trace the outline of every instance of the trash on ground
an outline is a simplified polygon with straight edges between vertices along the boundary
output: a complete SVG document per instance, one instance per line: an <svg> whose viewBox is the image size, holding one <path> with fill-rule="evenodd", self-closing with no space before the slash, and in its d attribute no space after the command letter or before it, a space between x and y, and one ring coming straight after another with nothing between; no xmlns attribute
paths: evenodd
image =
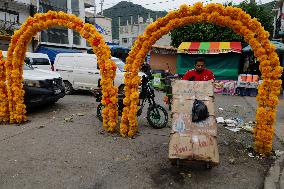
<svg viewBox="0 0 284 189"><path fill-rule="evenodd" d="M225 121L223 117L217 117L216 120L218 124L221 123L225 123Z"/></svg>
<svg viewBox="0 0 284 189"><path fill-rule="evenodd" d="M250 158L254 158L255 157L252 153L248 153L248 155Z"/></svg>
<svg viewBox="0 0 284 189"><path fill-rule="evenodd" d="M77 113L77 116L85 116L85 114L83 113Z"/></svg>
<svg viewBox="0 0 284 189"><path fill-rule="evenodd" d="M284 154L284 151L276 150L275 153L276 156L278 157Z"/></svg>
<svg viewBox="0 0 284 189"><path fill-rule="evenodd" d="M234 164L235 162L235 158L229 158L229 162L230 164Z"/></svg>
<svg viewBox="0 0 284 189"><path fill-rule="evenodd" d="M222 111L225 109L221 108L217 108Z"/></svg>
<svg viewBox="0 0 284 189"><path fill-rule="evenodd" d="M253 131L254 125L255 127L255 122L249 121L251 122L246 123L240 127L242 128L242 129L252 133Z"/></svg>
<svg viewBox="0 0 284 189"><path fill-rule="evenodd" d="M64 121L67 122L73 122L73 117L68 117L64 118Z"/></svg>
<svg viewBox="0 0 284 189"><path fill-rule="evenodd" d="M233 132L238 132L242 129L238 127L232 128L234 127L224 127L227 129Z"/></svg>

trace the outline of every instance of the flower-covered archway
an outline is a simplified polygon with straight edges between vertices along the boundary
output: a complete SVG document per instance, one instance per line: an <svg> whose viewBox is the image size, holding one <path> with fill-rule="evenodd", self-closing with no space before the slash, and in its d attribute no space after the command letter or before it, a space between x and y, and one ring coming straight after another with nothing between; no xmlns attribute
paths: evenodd
<svg viewBox="0 0 284 189"><path fill-rule="evenodd" d="M115 77L116 69L116 64L110 60L111 56L110 49L106 44L102 36L99 34L94 26L90 24L86 24L79 18L74 15L61 12L48 11L50 12L37 14L33 17L29 17L23 24L20 29L15 32L10 42L6 61L3 60L2 53L0 59L0 106L1 104L0 113L0 122L21 123L26 120L26 107L24 103L24 92L22 83L23 79L23 66L28 44L31 40L33 36L42 31L54 26L63 26L76 31L80 33L81 36L85 38L92 47L93 51L97 55L102 77L101 82L103 95L103 99L102 101L105 106L103 113L103 119L104 117L103 125L106 130L113 133L117 124L117 91L118 91L117 87L113 86L113 81Z"/></svg>
<svg viewBox="0 0 284 189"><path fill-rule="evenodd" d="M279 94L280 94L281 81L279 78L282 72L282 68L280 65L278 56L275 50L275 46L270 43L269 39L269 34L256 19L245 13L242 9L229 6L226 7L220 4L209 4L205 6L199 2L192 6L182 5L179 10L173 11L169 13L164 17L159 19L147 27L143 35L139 36L129 54L125 68L127 72L125 76L125 92L126 96L124 100L125 107L123 111L122 120L120 127L120 132L122 136L127 136L131 137L136 134L138 128L138 124L136 116L139 98L138 91L138 87L140 80L138 76L138 71L151 47L160 37L168 33L172 30L179 27L200 22L205 22L227 27L231 28L235 32L245 37L246 42L250 44L254 51L254 54L260 62L260 70L262 74L263 82L259 87L259 92L257 97L258 107L256 114L256 120L257 124L254 130L255 141L254 145L257 152L267 155L272 151L272 141L274 133L274 127Z"/></svg>

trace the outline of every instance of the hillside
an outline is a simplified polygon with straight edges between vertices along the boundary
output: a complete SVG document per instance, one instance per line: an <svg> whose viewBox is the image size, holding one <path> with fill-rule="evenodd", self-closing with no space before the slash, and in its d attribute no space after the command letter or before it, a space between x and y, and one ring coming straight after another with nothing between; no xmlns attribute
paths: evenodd
<svg viewBox="0 0 284 189"><path fill-rule="evenodd" d="M123 1L110 8L104 10L104 16L108 17L112 19L112 31L113 39L119 39L119 16L121 21L120 20L121 25L126 25L128 19L129 23L132 15L133 19L133 23L137 23L138 19L138 16L143 17L143 18L145 22L148 17L149 12L151 16L155 21L157 14L157 17L162 17L164 16L168 13L164 11L155 11L148 9L145 8L140 5L134 4L131 2Z"/></svg>
<svg viewBox="0 0 284 189"><path fill-rule="evenodd" d="M276 5L277 7L277 1L275 0L274 1L260 5L260 7L265 8L263 9L269 13L271 13L273 8L275 8Z"/></svg>

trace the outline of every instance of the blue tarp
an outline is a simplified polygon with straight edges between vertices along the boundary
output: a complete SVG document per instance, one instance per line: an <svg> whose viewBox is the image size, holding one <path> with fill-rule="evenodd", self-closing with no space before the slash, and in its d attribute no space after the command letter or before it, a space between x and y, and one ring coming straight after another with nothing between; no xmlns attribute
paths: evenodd
<svg viewBox="0 0 284 189"><path fill-rule="evenodd" d="M72 49L56 47L39 46L36 51L36 53L43 53L48 55L51 62L53 65L56 55L60 53L82 53L82 51L74 49Z"/></svg>

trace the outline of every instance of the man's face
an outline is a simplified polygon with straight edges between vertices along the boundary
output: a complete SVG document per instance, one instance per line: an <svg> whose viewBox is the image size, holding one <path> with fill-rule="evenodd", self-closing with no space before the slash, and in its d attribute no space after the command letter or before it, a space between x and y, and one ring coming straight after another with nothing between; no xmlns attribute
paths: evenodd
<svg viewBox="0 0 284 189"><path fill-rule="evenodd" d="M205 66L205 62L201 61L198 61L195 65L195 70L198 72L202 72L204 70Z"/></svg>

